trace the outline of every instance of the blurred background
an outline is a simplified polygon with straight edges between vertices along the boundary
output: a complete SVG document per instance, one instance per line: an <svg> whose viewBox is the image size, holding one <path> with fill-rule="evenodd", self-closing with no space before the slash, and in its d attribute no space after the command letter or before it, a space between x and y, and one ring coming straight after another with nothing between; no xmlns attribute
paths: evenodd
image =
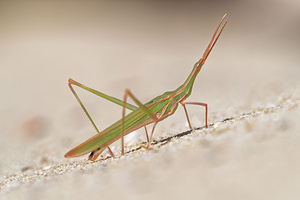
<svg viewBox="0 0 300 200"><path fill-rule="evenodd" d="M296 0L239 1L235 0L185 1L158 0L154 1L4 1L0 2L0 171L0 175L8 174L27 166L39 166L45 159L45 154L53 162L65 161L63 155L69 149L95 133L67 85L68 77L117 98L123 98L124 88L129 88L141 101L145 102L166 91L175 89L185 80L194 65L201 57L223 15L227 13L228 24L197 78L190 101L201 101L209 104L209 118L210 122L232 116L262 106L277 102L280 94L291 91L299 86L300 58L300 2ZM120 118L121 108L78 89L78 93L101 129ZM175 134L171 131L185 131L187 127L185 116L180 112L173 118L158 126L157 133ZM201 108L191 109L191 117L196 127L202 126L204 113Z"/></svg>

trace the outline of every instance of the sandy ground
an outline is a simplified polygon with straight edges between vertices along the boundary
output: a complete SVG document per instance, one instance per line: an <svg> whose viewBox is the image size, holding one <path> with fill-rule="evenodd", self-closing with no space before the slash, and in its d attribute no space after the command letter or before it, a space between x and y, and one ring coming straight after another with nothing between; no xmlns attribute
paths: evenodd
<svg viewBox="0 0 300 200"><path fill-rule="evenodd" d="M208 4L200 1L161 1L143 2L127 1L111 3L105 1L54 2L46 1L21 3L1 1L0 6L0 161L0 199L93 199L98 198L109 199L300 199L300 176L298 170L300 166L300 127L298 122L300 115L300 56L300 5L298 1L212 1ZM94 162L87 161L87 156L71 159L62 157L68 150L96 133L67 86L67 79L71 78L117 98L122 98L125 88L130 88L143 103L166 91L174 89L184 82L195 62L201 57L217 24L226 11L228 25L197 78L190 101L201 101L209 104L209 128L203 128L204 109L193 106L189 107L192 124L197 129L189 130L182 108L173 116L160 123L155 130L153 151L139 148L146 139L142 130L126 136L126 155L111 159L106 152ZM121 108L78 89L79 94L98 126L101 130L121 117ZM120 153L120 141L111 146L115 153Z"/></svg>

